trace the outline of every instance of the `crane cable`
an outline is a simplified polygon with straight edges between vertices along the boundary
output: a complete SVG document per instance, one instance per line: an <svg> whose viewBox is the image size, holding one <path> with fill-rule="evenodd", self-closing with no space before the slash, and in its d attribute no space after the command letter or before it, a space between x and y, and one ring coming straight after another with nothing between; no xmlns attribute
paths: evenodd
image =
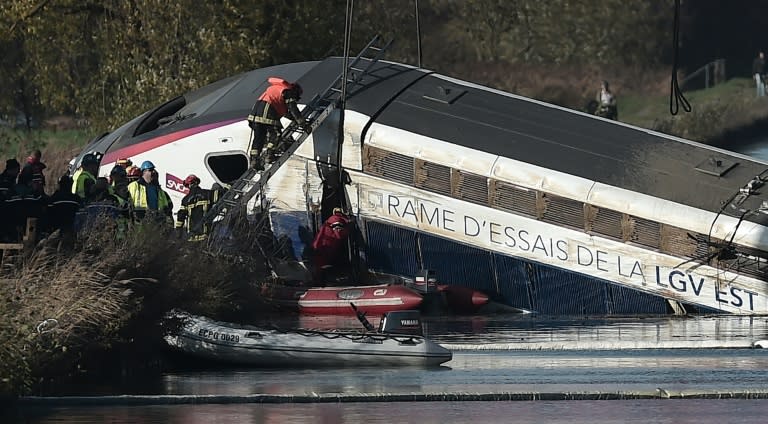
<svg viewBox="0 0 768 424"><path fill-rule="evenodd" d="M679 111L680 105L687 112L691 112L692 109L690 104L683 94L678 82L677 75L678 67L679 45L680 19L680 0L675 0L675 7L673 29L673 64L671 77L670 108L671 115L676 115Z"/></svg>

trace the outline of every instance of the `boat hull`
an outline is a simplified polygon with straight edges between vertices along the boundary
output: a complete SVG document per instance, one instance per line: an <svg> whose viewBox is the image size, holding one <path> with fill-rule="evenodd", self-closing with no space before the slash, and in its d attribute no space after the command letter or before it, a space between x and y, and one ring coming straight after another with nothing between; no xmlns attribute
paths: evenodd
<svg viewBox="0 0 768 424"><path fill-rule="evenodd" d="M264 367L298 367L302 368L327 367L436 366L452 360L452 353L440 345L420 336L342 331L294 330L284 331L251 327L242 327L232 324L218 322L202 317L184 316L184 324L180 330L166 337L166 342L175 349L202 359L225 363Z"/></svg>
<svg viewBox="0 0 768 424"><path fill-rule="evenodd" d="M418 309L423 300L422 296L415 291L403 286L382 284L380 285L311 288L289 287L276 287L271 294L271 299L278 305L285 307L292 307L305 314L350 315L356 315L350 303L354 303L359 310L369 315L378 315L392 311Z"/></svg>
<svg viewBox="0 0 768 424"><path fill-rule="evenodd" d="M448 307L452 312L462 314L468 314L476 312L483 306L489 303L489 297L483 292L459 285L451 285L439 284L438 291L443 294Z"/></svg>

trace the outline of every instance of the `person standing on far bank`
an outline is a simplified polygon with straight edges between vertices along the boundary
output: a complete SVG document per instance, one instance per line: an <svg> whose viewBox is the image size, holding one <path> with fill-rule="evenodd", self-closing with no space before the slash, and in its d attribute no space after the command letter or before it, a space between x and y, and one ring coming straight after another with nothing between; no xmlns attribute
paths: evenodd
<svg viewBox="0 0 768 424"><path fill-rule="evenodd" d="M756 93L757 97L761 97L765 95L765 86L763 78L765 63L764 54L761 50L756 57L753 62L752 69L753 76L756 84Z"/></svg>

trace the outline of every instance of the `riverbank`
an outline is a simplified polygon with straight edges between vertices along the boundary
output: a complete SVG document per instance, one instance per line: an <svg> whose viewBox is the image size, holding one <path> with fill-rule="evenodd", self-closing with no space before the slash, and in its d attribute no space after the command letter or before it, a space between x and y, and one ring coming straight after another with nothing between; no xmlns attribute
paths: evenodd
<svg viewBox="0 0 768 424"><path fill-rule="evenodd" d="M167 329L158 324L169 309L178 308L198 314L238 320L265 309L258 293L259 284L265 281L267 273L262 261L251 261L235 255L211 254L203 245L176 240L171 229L157 224L142 224L116 236L106 221L72 239L55 234L40 242L33 251L11 262L6 260L0 271L0 345L0 397L33 393L41 387L57 382L110 369L132 369L140 372L151 364ZM244 244L236 250L247 256L254 254Z"/></svg>
<svg viewBox="0 0 768 424"><path fill-rule="evenodd" d="M678 115L671 115L670 110L669 94L662 96L645 96L631 95L619 98L620 118L623 122L692 140L725 148L732 144L753 136L758 130L768 125L768 97L756 97L754 91L754 83L751 79L735 78L709 89L692 91L684 93L692 108L691 112L684 111L681 104Z"/></svg>

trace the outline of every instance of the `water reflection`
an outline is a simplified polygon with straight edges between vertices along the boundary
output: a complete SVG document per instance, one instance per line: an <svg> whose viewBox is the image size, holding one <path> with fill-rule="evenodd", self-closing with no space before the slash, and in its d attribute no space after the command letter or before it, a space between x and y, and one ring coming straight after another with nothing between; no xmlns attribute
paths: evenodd
<svg viewBox="0 0 768 424"><path fill-rule="evenodd" d="M278 424L311 423L335 424L358 423L404 423L439 424L459 422L471 422L475 424L514 422L521 423L581 424L648 423L677 423L716 424L731 422L743 424L764 423L765 400L722 400L703 400L570 401L478 402L368 403L348 404L234 405L203 405L91 408L64 408L47 411L27 412L18 416L16 422L43 423L99 423L108 422L117 424L138 423L233 423Z"/></svg>
<svg viewBox="0 0 768 424"><path fill-rule="evenodd" d="M577 343L588 348L599 349L601 343L627 342L642 347L643 342L648 347L673 341L707 341L714 346L719 341L725 347L750 346L753 341L768 338L768 318L749 316L712 316L682 317L659 316L637 317L606 317L577 319L515 314L503 315L453 317L423 317L425 335L443 344L458 345L463 344L480 349L485 345L498 345L506 343L508 349L525 349L527 344L552 342ZM360 330L361 326L355 317L343 316L302 316L273 324L286 326L297 325L304 328L339 328Z"/></svg>
<svg viewBox="0 0 768 424"><path fill-rule="evenodd" d="M564 347L576 343L589 349L597 349L621 342L639 347L664 347L663 343L706 341L713 345L750 346L753 341L768 338L768 318L744 316L682 317L641 317L585 319L558 319L523 316L471 317L449 321L432 321L427 323L427 329L431 337L441 343L475 345L479 348L489 344L505 344L509 348L526 348L526 344L559 342Z"/></svg>
<svg viewBox="0 0 768 424"><path fill-rule="evenodd" d="M765 161L768 161L768 139L763 137L750 140L742 141L737 141L728 146L724 146L724 148Z"/></svg>
<svg viewBox="0 0 768 424"><path fill-rule="evenodd" d="M763 422L764 401L735 400L506 402L440 402L386 403L386 394L434 393L655 393L659 387L671 393L733 392L739 393L763 390L768 379L768 351L757 349L694 349L506 350L476 350L455 351L454 359L441 368L267 369L212 368L205 364L131 382L68 387L59 394L138 394L243 396L259 394L324 396L374 394L371 403L291 404L187 405L37 409L24 409L18 417L22 422L61 423L111 422L115 423L156 422L186 423L211 422L298 423L417 422L422 423L469 422L477 423L516 422L590 423L691 421L700 424L738 421L742 423ZM768 332L768 318L723 316L686 318L663 317L586 319L572 320L517 315L448 318L426 317L429 336L440 341L479 346L506 343L512 346L525 340L597 343L613 340L644 340L651 344L672 340L748 340L765 337ZM353 328L358 325L353 317L333 318L334 324ZM304 327L315 327L328 319L303 317Z"/></svg>
<svg viewBox="0 0 768 424"><path fill-rule="evenodd" d="M421 380L431 381L438 371L434 369L362 368L344 370L332 369L310 370L231 370L223 369L200 373L177 373L164 375L162 379L164 386L163 394L237 395L258 394L315 394L387 393L396 390L402 392L420 392L424 390Z"/></svg>
<svg viewBox="0 0 768 424"><path fill-rule="evenodd" d="M615 390L622 389L645 390L671 386L677 388L747 389L761 387L768 381L768 351L757 349L653 349L669 341L713 341L719 344L738 342L748 346L753 340L768 338L768 317L725 316L685 318L655 317L568 320L515 315L510 316L456 317L427 317L427 330L430 337L442 343L468 348L454 351L454 359L441 368L275 369L230 368L194 361L189 366L177 367L173 372L132 380L103 382L56 388L50 395L118 395L122 394L215 395L286 394L292 395L317 394L465 392ZM516 348L527 343L557 343L567 346L579 343L585 350L521 350ZM647 349L612 349L605 347L617 341L631 343L642 342ZM359 325L353 317L334 318L337 325L346 322L349 328ZM329 318L312 319L304 317L305 328ZM488 346L505 346L504 350L482 350Z"/></svg>

